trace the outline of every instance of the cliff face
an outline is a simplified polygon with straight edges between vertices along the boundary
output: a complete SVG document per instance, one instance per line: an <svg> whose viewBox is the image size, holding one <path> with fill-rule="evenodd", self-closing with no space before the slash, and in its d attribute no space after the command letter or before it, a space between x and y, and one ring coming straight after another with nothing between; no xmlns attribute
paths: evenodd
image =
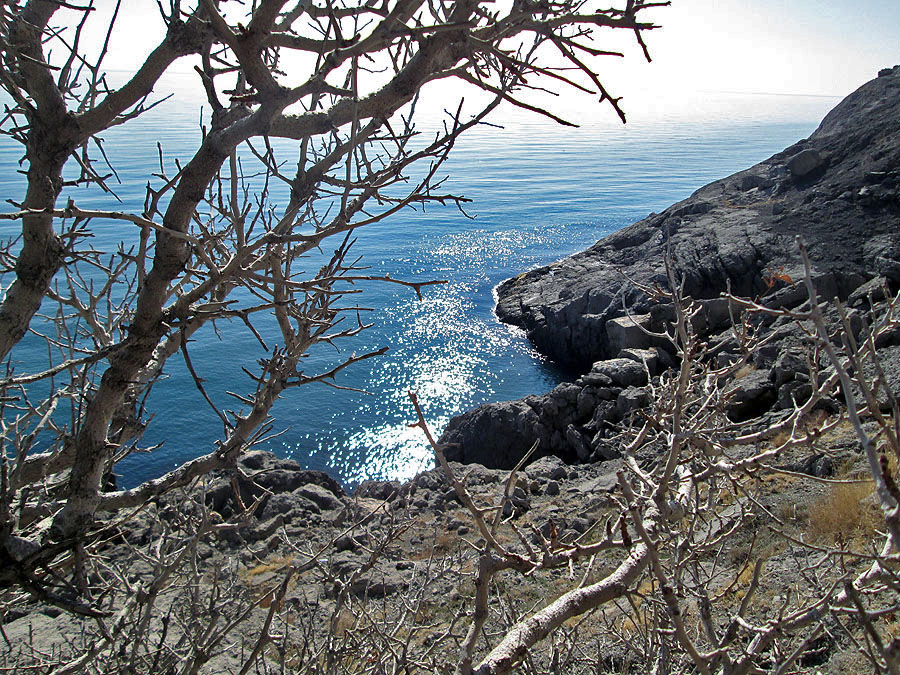
<svg viewBox="0 0 900 675"><path fill-rule="evenodd" d="M802 285L790 282L803 276L796 238L803 237L812 261L812 276L820 297L847 300L857 327L871 321L869 298L886 284L895 293L900 285L900 87L900 65L860 88L836 107L811 136L751 168L705 186L685 200L601 240L590 249L501 284L497 312L502 320L524 327L538 349L580 375L545 394L482 406L452 419L441 438L451 459L511 469L534 442L537 456L554 454L568 462L608 461L619 456L619 433L636 411L651 404L658 375L679 361L678 349L659 335L671 330L672 306L656 305L638 286L667 288L666 254L684 285L684 294L699 302L693 326L717 351L718 364L745 361L752 374L731 383L725 406L732 421L786 413L811 396L803 332L798 326L780 325L766 347L749 356L735 341L730 319L741 312L720 295L730 289L735 295L762 299L770 307L795 308L807 298ZM893 335L878 346L891 388L900 391L900 335ZM832 310L833 330L844 327Z"/></svg>
<svg viewBox="0 0 900 675"><path fill-rule="evenodd" d="M781 269L797 277L800 265L794 238L802 234L812 257L817 281L822 294L845 297L864 281L878 275L900 283L900 114L900 66L886 71L843 100L825 119L809 139L803 140L755 166L701 188L689 198L605 238L586 251L506 281L498 288L497 314L502 321L522 327L539 350L567 368L583 374L595 361L616 356L620 345L607 329L607 321L625 314L647 312L650 302L632 283L665 283L663 263L667 249L689 296L712 299L730 287L736 294L752 296L767 292L766 274Z"/></svg>

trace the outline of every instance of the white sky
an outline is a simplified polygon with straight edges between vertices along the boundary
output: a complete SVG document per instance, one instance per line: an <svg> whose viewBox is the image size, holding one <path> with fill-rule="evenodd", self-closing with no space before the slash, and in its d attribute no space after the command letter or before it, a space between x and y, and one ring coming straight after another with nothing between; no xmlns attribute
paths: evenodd
<svg viewBox="0 0 900 675"><path fill-rule="evenodd" d="M900 2L896 0L673 0L672 7L656 10L654 17L663 27L647 37L655 63L646 65L632 63L634 75L649 87L667 84L697 90L845 95L875 75L880 68L900 63Z"/></svg>
<svg viewBox="0 0 900 675"><path fill-rule="evenodd" d="M672 0L672 7L655 9L646 16L662 26L645 36L654 62L646 64L629 33L612 31L601 37L600 46L625 49L626 59L607 58L598 69L614 95L625 95L626 108L632 112L650 106L698 100L697 94L712 92L767 93L843 96L874 76L880 68L900 63L900 0ZM118 30L113 37L108 67L127 71L139 64L160 37L163 25L153 0L125 0ZM191 65L184 63L176 68L189 74ZM98 0L101 7L111 5L111 0Z"/></svg>

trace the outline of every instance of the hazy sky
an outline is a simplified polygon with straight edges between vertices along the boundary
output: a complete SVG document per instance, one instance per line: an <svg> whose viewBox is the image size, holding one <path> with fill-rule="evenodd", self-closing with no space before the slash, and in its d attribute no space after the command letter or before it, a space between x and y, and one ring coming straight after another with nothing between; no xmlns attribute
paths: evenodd
<svg viewBox="0 0 900 675"><path fill-rule="evenodd" d="M900 63L900 0L673 0L672 6L655 11L654 17L663 27L647 38L654 58L654 64L634 68L632 72L650 86L666 84L700 90L707 89L733 91L844 95L875 75L880 68Z"/></svg>
<svg viewBox="0 0 900 675"><path fill-rule="evenodd" d="M627 59L607 59L599 69L616 94L640 98L641 92L763 92L843 96L877 74L879 68L900 63L900 0L672 0L672 7L656 9L648 16L663 27L646 36L654 61L646 64L628 33L618 31L603 38L600 45L626 49ZM108 67L133 68L151 49L163 28L155 3L150 0L125 0L121 24L111 47L115 58L107 62ZM182 63L180 68L188 73L191 66ZM108 5L110 0L100 0L100 5Z"/></svg>

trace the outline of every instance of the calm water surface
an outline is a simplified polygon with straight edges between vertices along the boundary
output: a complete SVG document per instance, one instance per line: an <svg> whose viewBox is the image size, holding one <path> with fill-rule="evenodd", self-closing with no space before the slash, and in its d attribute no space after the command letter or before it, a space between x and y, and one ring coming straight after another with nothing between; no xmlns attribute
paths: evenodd
<svg viewBox="0 0 900 675"><path fill-rule="evenodd" d="M706 183L752 165L809 134L836 100L771 97L709 97L705 112L669 119L664 116L623 127L606 123L569 130L530 119L511 121L504 130L481 128L460 143L443 171L451 177L445 189L472 199L468 218L452 207L402 213L359 233L356 251L372 271L410 280L444 279L450 283L426 289L420 303L411 291L389 284L368 285L360 303L375 309L365 318L376 325L358 337L340 344L341 353L320 349L310 355L305 372L325 370L352 353L388 346L389 353L376 361L366 361L340 374L335 384L368 392L339 391L317 383L288 391L273 409L278 435L263 446L310 468L323 469L350 486L368 477L405 477L430 466L432 459L418 432L407 427L414 417L405 392L416 389L433 429L441 430L450 417L485 402L511 399L550 389L566 375L536 353L518 330L499 324L493 313L493 288L504 279L582 249L607 234L683 198ZM118 466L126 487L160 474L193 457L210 451L222 432L221 423L203 401L179 358L172 359L148 403L156 415L145 436L146 445L164 444L152 453L132 456ZM158 170L157 140L168 156L187 156L197 139L196 120L174 109L164 121L147 120L107 134L107 148L122 183L112 181L122 204L94 190L66 190L81 207L140 209L148 174ZM225 408L234 404L224 391L249 389L249 380L240 368L265 354L243 326L222 323L197 335L190 352L214 400ZM8 199L22 194L17 150L7 142L0 146L0 188ZM133 236L129 225L95 222L93 245L112 251L117 240ZM14 236L14 225L0 223L2 237ZM15 358L29 360L27 349Z"/></svg>

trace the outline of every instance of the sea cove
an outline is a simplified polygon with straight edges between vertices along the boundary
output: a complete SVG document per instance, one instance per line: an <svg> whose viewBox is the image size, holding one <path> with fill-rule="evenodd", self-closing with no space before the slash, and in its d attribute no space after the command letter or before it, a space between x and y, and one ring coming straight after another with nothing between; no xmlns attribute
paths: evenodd
<svg viewBox="0 0 900 675"><path fill-rule="evenodd" d="M351 341L338 343L343 355L388 346L388 354L376 360L361 363L339 374L334 384L367 392L340 390L316 383L286 393L273 409L275 437L259 446L311 468L325 470L349 487L367 478L404 478L432 465L433 459L417 431L406 426L414 419L405 392L417 389L433 428L442 429L451 417L486 402L507 400L549 390L567 374L536 353L520 331L499 323L494 316L493 288L505 279L583 249L605 235L685 197L705 183L748 166L808 135L836 100L829 97L797 97L712 93L697 98L690 113L634 115L626 126L572 110L571 119L587 118L581 129L564 128L532 116L500 115L504 128L478 128L460 142L441 172L450 176L444 189L472 200L464 215L451 206L399 213L387 221L359 231L354 251L371 271L411 280L447 279L447 285L426 288L420 303L411 290L384 283L360 285L365 294L348 297L371 310L360 315L372 327ZM118 465L121 485L130 486L163 473L211 449L223 425L201 397L182 359L171 359L149 402L157 412L144 437L144 447L166 442L148 454L135 454ZM198 124L174 102L129 126L127 143L118 142L125 131L113 129L106 136L110 160L120 178L107 181L122 203L94 188L66 188L61 202L70 197L82 208L140 209L148 175L159 171L158 142L168 167L180 153L188 153L199 137ZM258 342L239 322L221 322L195 336L189 351L212 399L222 407L228 405L227 391L245 379L240 358L249 353L265 355ZM94 221L92 246L113 253L119 240L133 241L135 230L128 224ZM0 188L8 198L17 199L19 149L4 139L0 156ZM337 353L320 348L304 364L308 372L328 370ZM5 222L0 230L8 238L16 228Z"/></svg>

